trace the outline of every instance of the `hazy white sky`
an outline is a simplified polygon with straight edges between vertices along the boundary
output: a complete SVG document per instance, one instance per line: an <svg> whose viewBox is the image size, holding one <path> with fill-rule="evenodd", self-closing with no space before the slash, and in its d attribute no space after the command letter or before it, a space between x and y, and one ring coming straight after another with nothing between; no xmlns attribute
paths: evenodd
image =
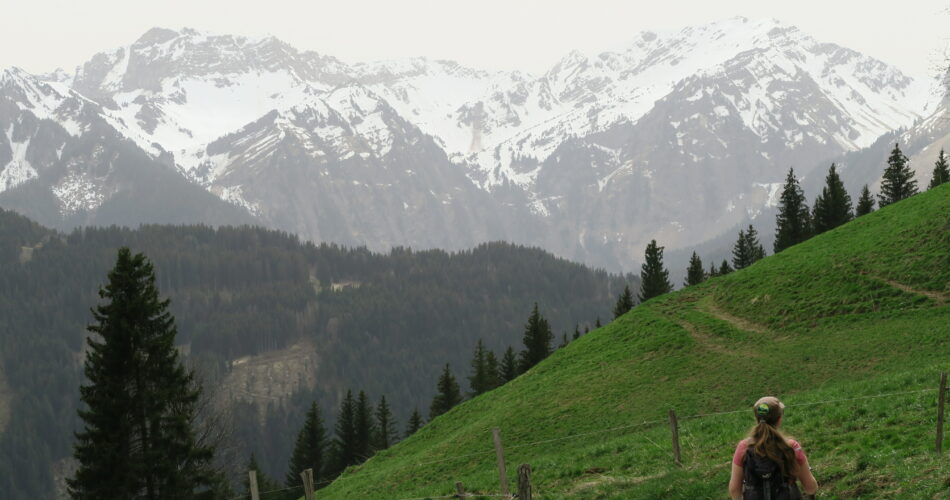
<svg viewBox="0 0 950 500"><path fill-rule="evenodd" d="M17 66L38 74L59 67L71 69L99 51L131 43L150 27L191 27L206 31L256 36L273 34L297 47L335 56L347 62L413 56L454 59L468 65L494 69L521 69L539 74L570 50L595 51L617 47L642 30L669 30L740 15L752 18L773 17L798 27L822 41L835 42L892 63L913 76L927 76L939 62L947 40L948 17L944 12L950 0L902 0L894 3L877 0L485 0L317 0L301 1L279 0L56 0L0 0L0 67Z"/></svg>

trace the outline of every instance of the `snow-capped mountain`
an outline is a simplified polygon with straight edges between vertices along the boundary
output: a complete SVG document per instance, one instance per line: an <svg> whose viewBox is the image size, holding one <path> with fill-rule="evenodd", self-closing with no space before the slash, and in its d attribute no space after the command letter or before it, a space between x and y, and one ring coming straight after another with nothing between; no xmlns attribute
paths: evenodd
<svg viewBox="0 0 950 500"><path fill-rule="evenodd" d="M92 124L136 145L150 159L266 224L316 240L366 244L378 250L394 245L459 248L493 238L541 245L564 256L614 268L630 268L652 237L677 248L712 238L770 209L788 166L805 175L825 161L871 145L881 134L911 125L929 112L929 83L912 80L892 66L842 47L817 41L797 29L772 20L735 18L669 33L640 32L624 47L597 54L570 53L542 75L487 71L421 58L350 65L328 55L298 50L274 38L257 39L154 28L128 46L99 54L71 74L59 71L37 78L16 71L19 91L5 90L5 108L0 108L0 189L13 190L39 175L23 135L3 124L19 120L29 107L39 122L56 124L67 137ZM108 197L95 179L74 182L83 189L50 189L58 204L91 213Z"/></svg>

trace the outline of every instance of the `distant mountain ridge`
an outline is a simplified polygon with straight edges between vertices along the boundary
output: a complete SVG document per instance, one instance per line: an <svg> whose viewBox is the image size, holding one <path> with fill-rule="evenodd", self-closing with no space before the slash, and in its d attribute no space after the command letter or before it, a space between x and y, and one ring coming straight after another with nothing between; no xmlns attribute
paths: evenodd
<svg viewBox="0 0 950 500"><path fill-rule="evenodd" d="M14 69L4 72L0 124L5 132L27 112L77 133L99 122L183 178L243 211L248 219L314 240L361 244L380 250L400 245L457 249L496 239L541 245L557 254L601 266L631 269L650 238L677 249L716 237L774 205L777 184L791 164L805 174L822 161L869 146L884 133L916 123L932 108L928 82L915 81L891 66L837 45L819 42L797 29L774 20L734 18L669 33L641 32L623 49L592 55L572 52L542 75L487 71L421 58L349 65L329 55L299 50L273 37L260 39L153 28L129 46L98 54L71 74L60 72L37 78ZM9 134L0 137L0 190L15 190L57 160L38 170L22 159L28 150L55 150L66 140L26 142ZM71 212L93 213L113 192L87 176L48 192L65 220ZM36 96L28 106L18 96L31 92Z"/></svg>

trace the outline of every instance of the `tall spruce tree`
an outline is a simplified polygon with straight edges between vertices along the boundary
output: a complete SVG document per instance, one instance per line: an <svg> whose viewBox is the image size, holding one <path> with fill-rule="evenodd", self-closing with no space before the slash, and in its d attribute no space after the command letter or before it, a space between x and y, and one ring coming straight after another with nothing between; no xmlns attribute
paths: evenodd
<svg viewBox="0 0 950 500"><path fill-rule="evenodd" d="M577 340L581 335L580 329L578 324L575 324L575 328L574 332L572 336L572 340Z"/></svg>
<svg viewBox="0 0 950 500"><path fill-rule="evenodd" d="M932 189L937 186L950 181L950 168L943 149L941 149L933 169L931 180L928 186L928 189Z"/></svg>
<svg viewBox="0 0 950 500"><path fill-rule="evenodd" d="M776 235L774 245L774 252L777 253L789 247L804 241L810 236L810 212L803 192L792 168L789 169L779 204L779 211L776 217Z"/></svg>
<svg viewBox="0 0 950 500"><path fill-rule="evenodd" d="M347 467L358 463L357 455L356 418L356 405L351 390L348 390L340 405L335 428L335 437L333 443L333 459L331 463L331 470L327 477L335 477Z"/></svg>
<svg viewBox="0 0 950 500"><path fill-rule="evenodd" d="M705 281L706 277L702 262L694 250L690 259L689 265L687 269L687 275L683 286L689 286L696 285Z"/></svg>
<svg viewBox="0 0 950 500"><path fill-rule="evenodd" d="M853 219L851 200L836 170L836 166L833 162L825 179L826 181L821 193L816 197L812 214L813 228L814 234L820 234L839 226Z"/></svg>
<svg viewBox="0 0 950 500"><path fill-rule="evenodd" d="M671 292L673 287L669 280L669 272L664 268L663 261L663 253L664 247L658 247L655 240L651 240L646 249L644 262L641 267L641 290L638 296L639 303L642 303L652 298Z"/></svg>
<svg viewBox="0 0 950 500"><path fill-rule="evenodd" d="M374 452L373 447L373 440L375 432L375 428L373 416L373 409L365 392L361 390L358 395L356 402L354 413L355 447L354 445L357 463L361 463L370 458Z"/></svg>
<svg viewBox="0 0 950 500"><path fill-rule="evenodd" d="M327 433L316 402L313 402L306 414L303 426L298 434L290 460L285 481L287 487L293 487L302 486L301 472L307 469L312 469L315 481L322 481L324 477L325 457L325 450L327 443Z"/></svg>
<svg viewBox="0 0 950 500"><path fill-rule="evenodd" d="M917 194L917 181L913 179L914 173L910 168L908 158L900 151L899 144L895 144L895 148L892 151L887 161L888 165L885 169L878 198L878 204L880 208L902 200Z"/></svg>
<svg viewBox="0 0 950 500"><path fill-rule="evenodd" d="M451 373L449 364L447 362L437 384L437 393L431 404L429 418L430 421L443 414L462 402L462 397L460 388L455 378Z"/></svg>
<svg viewBox="0 0 950 500"><path fill-rule="evenodd" d="M488 390L493 390L501 385L499 363L494 352L488 349L485 357L486 361L485 361L487 376L487 386Z"/></svg>
<svg viewBox="0 0 950 500"><path fill-rule="evenodd" d="M729 265L728 262L724 259L721 264L718 271L717 275L720 276L724 276L734 271L733 270Z"/></svg>
<svg viewBox="0 0 950 500"><path fill-rule="evenodd" d="M386 450L398 440L398 432L396 429L396 423L390 407L387 402L385 396L382 396L376 408L375 415L376 421L373 446L375 450Z"/></svg>
<svg viewBox="0 0 950 500"><path fill-rule="evenodd" d="M407 427L405 433L406 438L414 434L423 427L424 423L423 419L418 409L416 407L413 411L407 423Z"/></svg>
<svg viewBox="0 0 950 500"><path fill-rule="evenodd" d="M514 349L509 345L504 354L499 369L499 378L501 383L503 384L515 379L519 374L519 367L517 358Z"/></svg>
<svg viewBox="0 0 950 500"><path fill-rule="evenodd" d="M470 389L469 396L474 397L480 395L492 389L491 385L492 381L492 375L488 366L487 355L483 342L480 338L476 344L475 350L471 364L471 375L468 377Z"/></svg>
<svg viewBox="0 0 950 500"><path fill-rule="evenodd" d="M540 314L538 304L535 303L524 329L523 342L525 349L520 353L519 362L519 372L524 373L550 355L552 349L553 333L547 320Z"/></svg>
<svg viewBox="0 0 950 500"><path fill-rule="evenodd" d="M617 301L613 310L614 318L615 319L630 311L634 306L632 294L628 284L619 296Z"/></svg>
<svg viewBox="0 0 950 500"><path fill-rule="evenodd" d="M735 270L743 269L749 266L765 257L766 253L758 238L757 232L751 223L746 231L740 230L738 239L733 248L733 265Z"/></svg>
<svg viewBox="0 0 950 500"><path fill-rule="evenodd" d="M742 269L752 264L752 250L748 246L748 241L743 230L740 230L738 238L733 249L733 265L736 270Z"/></svg>
<svg viewBox="0 0 950 500"><path fill-rule="evenodd" d="M69 493L74 499L125 499L194 498L197 492L213 486L215 474L211 466L213 449L198 444L193 424L200 393L192 372L186 370L174 345L176 330L174 318L168 311L169 300L160 300L152 265L141 253L133 256L129 248L119 248L116 265L108 274L108 284L98 292L104 302L93 310L94 324L87 328L92 334L87 338L88 354L84 363L84 372L88 383L80 387L80 398L86 407L77 411L85 427L77 435L73 453L79 464L74 476L67 481Z"/></svg>
<svg viewBox="0 0 950 500"><path fill-rule="evenodd" d="M566 347L569 343L568 337L566 332L563 332L562 336L562 340L558 347L558 349L560 349Z"/></svg>
<svg viewBox="0 0 950 500"><path fill-rule="evenodd" d="M855 216L858 217L873 212L875 202L868 188L868 185L865 184L862 189L861 193L855 208Z"/></svg>

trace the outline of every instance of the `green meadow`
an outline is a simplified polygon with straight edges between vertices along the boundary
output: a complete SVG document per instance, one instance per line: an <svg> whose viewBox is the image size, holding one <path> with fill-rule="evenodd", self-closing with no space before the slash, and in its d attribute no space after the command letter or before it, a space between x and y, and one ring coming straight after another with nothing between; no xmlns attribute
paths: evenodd
<svg viewBox="0 0 950 500"><path fill-rule="evenodd" d="M354 468L316 494L318 499L367 498L426 498L453 494L458 480L469 492L500 493L491 429L502 429L510 482L514 490L517 465L531 464L535 499L673 498L725 498L733 447L752 426L751 403L762 394L778 395L788 406L783 430L801 441L821 486L821 498L950 498L950 450L941 458L934 453L938 376L950 366L950 185L944 185L868 215L739 271L644 303L617 320L571 343L516 380L452 409L408 439ZM683 464L673 464L668 410L679 414Z"/></svg>

